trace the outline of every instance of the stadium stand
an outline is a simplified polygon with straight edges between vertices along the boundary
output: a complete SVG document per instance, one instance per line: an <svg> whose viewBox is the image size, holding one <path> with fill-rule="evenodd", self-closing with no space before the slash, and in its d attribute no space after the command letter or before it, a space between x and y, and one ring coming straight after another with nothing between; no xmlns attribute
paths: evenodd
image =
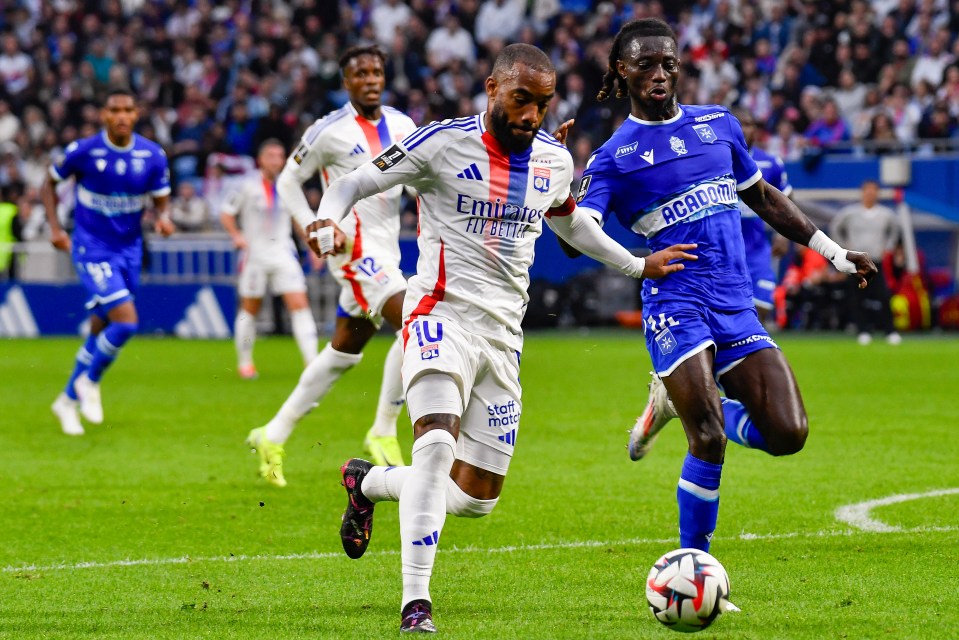
<svg viewBox="0 0 959 640"><path fill-rule="evenodd" d="M545 126L550 129L569 117L577 118L568 142L580 175L592 149L608 137L628 113L628 101L595 101L612 37L626 20L657 15L675 26L685 66L679 101L748 108L766 128L762 144L802 169L814 169L831 156L873 159L878 155L903 152L927 158L956 152L959 142L959 3L942 0L761 0L689 0L676 2L611 0L234 0L11 0L0 9L0 191L18 208L18 237L27 243L45 241L44 214L38 194L47 167L71 141L98 129L96 105L110 85L128 85L142 98L139 132L161 143L168 153L183 226L179 238L196 232L198 241L217 231L217 209L231 178L251 169L253 149L265 138L277 137L289 146L313 120L345 103L336 59L348 45L379 43L389 54L387 103L407 112L417 124L471 113L486 106L483 84L495 54L509 41L531 42L544 49L558 68L558 91ZM416 219L409 209L403 225L412 234ZM66 261L36 268L59 274ZM60 215L69 225L69 206Z"/></svg>

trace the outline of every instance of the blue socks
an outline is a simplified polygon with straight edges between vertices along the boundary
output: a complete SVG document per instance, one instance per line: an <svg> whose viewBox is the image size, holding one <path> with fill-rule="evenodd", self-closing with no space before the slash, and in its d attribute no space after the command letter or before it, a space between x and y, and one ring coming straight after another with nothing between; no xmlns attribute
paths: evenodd
<svg viewBox="0 0 959 640"><path fill-rule="evenodd" d="M98 383L105 371L116 358L120 349L135 333L137 329L137 323L128 323L114 322L109 325L96 337L95 342L96 347L93 353L92 360L87 371L87 375L92 382Z"/></svg>
<svg viewBox="0 0 959 640"><path fill-rule="evenodd" d="M93 359L96 348L96 344L97 336L89 335L78 351L75 358L75 367L68 381L64 390L65 394L72 400L78 400L74 387L74 383L77 378L88 369Z"/></svg>
<svg viewBox="0 0 959 640"><path fill-rule="evenodd" d="M679 506L680 543L682 548L694 548L708 552L711 539L717 523L719 504L719 489L722 465L703 461L687 453L683 466L677 492L677 499Z"/></svg>
<svg viewBox="0 0 959 640"><path fill-rule="evenodd" d="M740 402L725 397L721 399L724 416L725 428L725 433L728 440L743 446L768 452L767 444L763 436L753 423L745 408Z"/></svg>

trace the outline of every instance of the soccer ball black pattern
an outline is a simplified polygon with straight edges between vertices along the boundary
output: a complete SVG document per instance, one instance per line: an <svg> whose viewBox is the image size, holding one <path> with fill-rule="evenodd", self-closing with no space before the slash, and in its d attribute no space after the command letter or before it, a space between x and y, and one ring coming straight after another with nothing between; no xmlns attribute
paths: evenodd
<svg viewBox="0 0 959 640"><path fill-rule="evenodd" d="M721 614L727 603L730 589L728 576L722 565L711 555L697 549L684 548L667 553L656 562L649 572L646 588L646 594L651 613L662 624L674 630L684 632L695 632L706 628Z"/></svg>

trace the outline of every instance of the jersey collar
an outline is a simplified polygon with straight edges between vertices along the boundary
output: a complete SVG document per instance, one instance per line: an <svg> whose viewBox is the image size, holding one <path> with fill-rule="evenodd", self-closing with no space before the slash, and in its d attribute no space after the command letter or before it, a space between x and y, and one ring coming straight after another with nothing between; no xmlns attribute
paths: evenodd
<svg viewBox="0 0 959 640"><path fill-rule="evenodd" d="M664 121L648 121L640 119L629 113L628 119L639 124L650 126L660 126L674 123L684 116L684 112L682 107L678 105L678 113L673 117Z"/></svg>
<svg viewBox="0 0 959 640"><path fill-rule="evenodd" d="M101 130L101 137L105 145L112 150L120 152L126 152L132 150L135 144L135 134L131 134L130 142L126 147L121 147L113 143L110 140L105 130Z"/></svg>

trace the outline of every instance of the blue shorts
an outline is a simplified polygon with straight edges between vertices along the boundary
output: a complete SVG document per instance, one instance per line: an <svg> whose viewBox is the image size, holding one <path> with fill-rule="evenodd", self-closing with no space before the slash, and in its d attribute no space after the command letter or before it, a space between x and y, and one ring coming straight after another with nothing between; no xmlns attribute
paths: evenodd
<svg viewBox="0 0 959 640"><path fill-rule="evenodd" d="M762 349L778 347L760 322L755 308L731 312L714 310L693 302L666 301L659 303L647 303L644 309L645 322L644 333L654 369L661 376L668 376L685 360L708 348L715 348L714 373L717 378L735 366L748 355Z"/></svg>
<svg viewBox="0 0 959 640"><path fill-rule="evenodd" d="M73 253L74 264L81 282L91 295L85 306L89 310L104 317L109 310L126 301L134 298L139 285L139 281L142 257L139 250L131 250L120 253L102 252L81 249Z"/></svg>

